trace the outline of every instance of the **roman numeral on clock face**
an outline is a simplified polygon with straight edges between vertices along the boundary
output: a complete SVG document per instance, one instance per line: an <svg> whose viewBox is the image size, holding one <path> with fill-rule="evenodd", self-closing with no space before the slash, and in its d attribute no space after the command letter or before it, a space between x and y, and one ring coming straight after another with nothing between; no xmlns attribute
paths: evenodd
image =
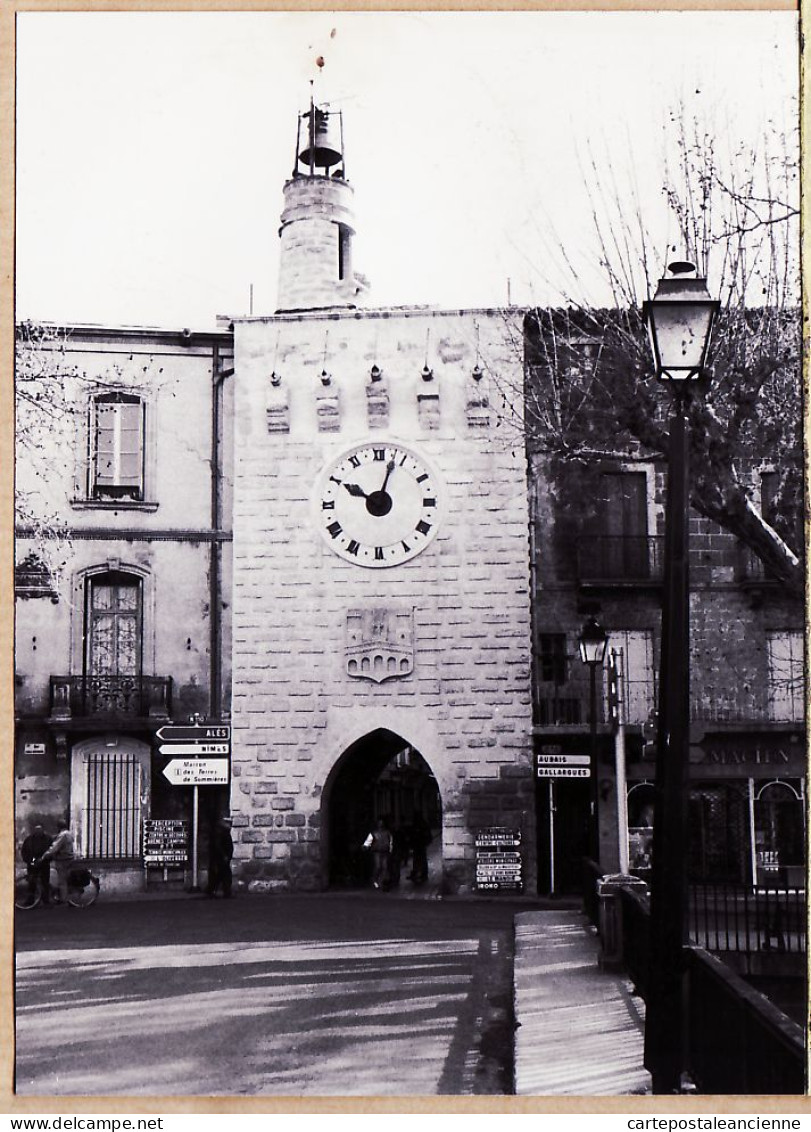
<svg viewBox="0 0 811 1132"><path fill-rule="evenodd" d="M349 457L349 463L355 468L360 467L360 460L358 456L354 455Z"/></svg>
<svg viewBox="0 0 811 1132"><path fill-rule="evenodd" d="M436 499L431 497L427 497L423 499L423 507L436 507Z"/></svg>
<svg viewBox="0 0 811 1132"><path fill-rule="evenodd" d="M360 545L356 540L350 540L347 547L347 552L357 557Z"/></svg>
<svg viewBox="0 0 811 1132"><path fill-rule="evenodd" d="M385 449L379 448L373 449L374 455L374 461L379 461L381 462L385 460Z"/></svg>
<svg viewBox="0 0 811 1132"><path fill-rule="evenodd" d="M322 503L322 510L335 510L335 500L323 500Z"/></svg>
<svg viewBox="0 0 811 1132"><path fill-rule="evenodd" d="M330 524L326 528L329 533L333 539L337 538L342 531L342 527L340 523L335 521Z"/></svg>
<svg viewBox="0 0 811 1132"><path fill-rule="evenodd" d="M431 528L431 525L423 520L421 520L417 523L416 530L423 535L427 535Z"/></svg>
<svg viewBox="0 0 811 1132"><path fill-rule="evenodd" d="M379 547L375 547L375 561L383 561L384 555L383 548L378 546Z"/></svg>

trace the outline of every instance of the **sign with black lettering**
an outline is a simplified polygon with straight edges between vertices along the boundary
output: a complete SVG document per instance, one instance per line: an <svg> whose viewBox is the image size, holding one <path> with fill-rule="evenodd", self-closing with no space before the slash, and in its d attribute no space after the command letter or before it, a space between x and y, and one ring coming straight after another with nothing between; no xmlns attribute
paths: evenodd
<svg viewBox="0 0 811 1132"><path fill-rule="evenodd" d="M521 840L521 831L502 827L491 827L478 830L475 837L476 859L476 872L475 887L477 891L523 891Z"/></svg>
<svg viewBox="0 0 811 1132"><path fill-rule="evenodd" d="M143 860L145 865L182 865L188 861L188 822L180 819L145 819L143 823Z"/></svg>

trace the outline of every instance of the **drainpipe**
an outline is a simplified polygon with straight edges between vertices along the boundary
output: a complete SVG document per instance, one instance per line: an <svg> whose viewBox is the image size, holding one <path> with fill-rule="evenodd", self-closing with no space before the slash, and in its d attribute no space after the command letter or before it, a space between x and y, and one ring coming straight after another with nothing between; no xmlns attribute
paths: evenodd
<svg viewBox="0 0 811 1132"><path fill-rule="evenodd" d="M211 719L218 720L222 712L222 634L221 630L222 596L221 565L222 543L219 537L222 524L222 477L221 454L222 404L223 385L226 378L233 375L234 369L220 371L220 352L219 343L215 342L212 351L212 424L211 447L211 519L212 535L210 557L210 646L209 715Z"/></svg>

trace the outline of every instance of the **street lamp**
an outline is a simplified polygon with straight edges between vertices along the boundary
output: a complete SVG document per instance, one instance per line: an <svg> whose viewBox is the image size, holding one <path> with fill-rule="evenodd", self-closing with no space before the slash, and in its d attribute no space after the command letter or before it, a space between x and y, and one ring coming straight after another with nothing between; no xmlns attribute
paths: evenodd
<svg viewBox="0 0 811 1132"><path fill-rule="evenodd" d="M661 280L654 297L643 305L643 317L649 333L657 377L666 385L672 397L665 538L664 580L651 889L650 993L646 1011L645 1064L651 1073L654 1094L679 1092L684 1064L685 1031L682 1004L684 935L687 904L687 794L689 759L689 612L688 533L689 474L686 420L690 399L701 387L712 330L720 304L712 299L692 263L678 262L669 265L669 276Z"/></svg>
<svg viewBox="0 0 811 1132"><path fill-rule="evenodd" d="M579 648L581 659L589 668L590 682L590 814L589 837L589 857L595 861L599 861L599 839L597 787L597 702L596 687L597 671L603 664L609 636L595 618L591 617L583 626L579 639Z"/></svg>

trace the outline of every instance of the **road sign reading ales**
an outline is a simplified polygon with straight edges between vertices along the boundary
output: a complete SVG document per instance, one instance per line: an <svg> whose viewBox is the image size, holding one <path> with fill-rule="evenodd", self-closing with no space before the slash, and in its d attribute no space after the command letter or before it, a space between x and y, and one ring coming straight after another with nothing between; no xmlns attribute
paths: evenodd
<svg viewBox="0 0 811 1132"><path fill-rule="evenodd" d="M227 725L210 725L165 725L156 730L156 738L162 742L196 742L201 743L213 741L231 741L231 727Z"/></svg>

